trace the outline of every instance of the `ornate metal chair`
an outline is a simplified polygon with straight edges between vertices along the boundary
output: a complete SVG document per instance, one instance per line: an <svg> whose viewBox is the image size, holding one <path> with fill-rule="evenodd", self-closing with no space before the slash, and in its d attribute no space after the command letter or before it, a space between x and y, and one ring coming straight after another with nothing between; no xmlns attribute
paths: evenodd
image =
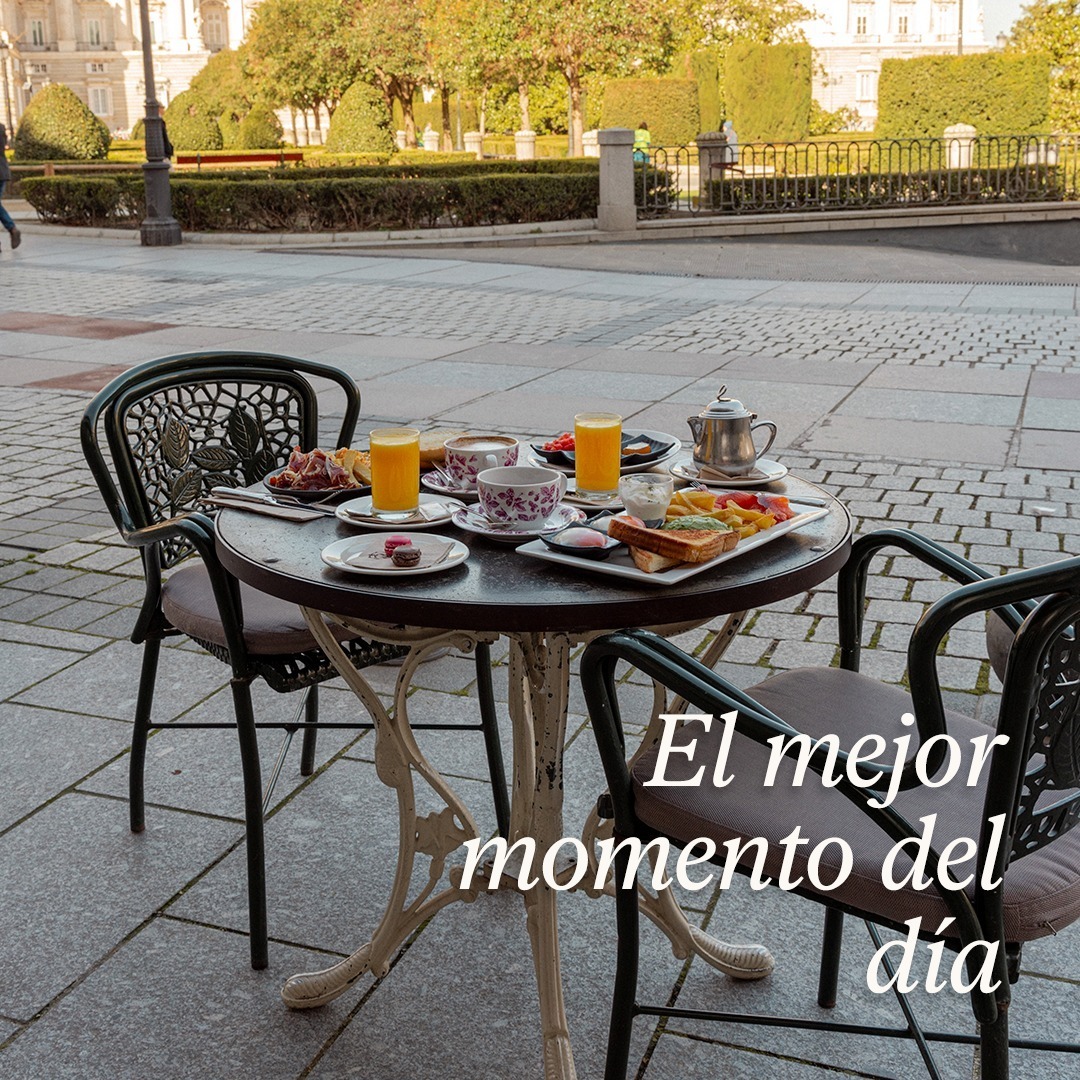
<svg viewBox="0 0 1080 1080"><path fill-rule="evenodd" d="M232 352L177 355L141 364L112 381L89 404L80 426L84 454L108 508L125 542L141 550L146 591L131 640L144 646L133 733L129 779L131 829L138 833L144 829L144 770L147 739L151 729L229 727L221 723L153 723L151 716L161 641L168 637L185 634L232 668L231 684L244 788L252 967L264 968L268 960L263 818L293 732L303 729L301 773L313 772L318 727L371 728L371 723L320 724L317 686L337 673L311 635L299 608L241 584L221 567L215 556L213 520L198 508L211 486L252 484L287 462L292 446L312 449L318 441L318 410L313 378L331 381L344 396L345 412L335 446L349 445L360 413L360 393L350 376L328 365L281 356ZM508 829L508 799L492 691L489 647L482 644L476 651L481 718L475 725L414 725L483 731L500 831ZM249 686L259 677L277 692L306 691L293 722L258 722L254 714ZM340 639L357 669L399 658L406 651L399 647L365 640L340 630ZM262 792L256 729L285 728L285 738L264 797Z"/></svg>
<svg viewBox="0 0 1080 1080"><path fill-rule="evenodd" d="M610 790L598 804L602 815L613 819L615 839L664 837L682 847L703 836L715 841L721 862L726 841L763 837L766 842L765 873L776 879L782 864L781 840L798 824L811 849L826 838L845 837L853 852L853 873L833 891L812 885L805 854L795 856L793 874L804 878L795 893L827 906L817 1004L835 1007L844 912L862 917L879 948L878 924L906 932L906 921L920 916L922 937L958 951L973 941L997 943L992 992L976 985L969 995L979 1035L922 1031L905 996L897 993L907 1024L893 1028L645 1005L637 1003L638 913L636 889L623 886L629 855L624 849L615 861L615 885L619 943L606 1072L607 1080L626 1076L632 1019L642 1015L778 1025L912 1038L932 1078L941 1076L928 1045L935 1040L977 1044L984 1080L1008 1080L1009 1046L1079 1052L1080 1045L1008 1038L1009 985L1018 981L1022 943L1057 932L1080 917L1080 831L1072 831L1080 812L1080 557L995 578L916 533L888 530L859 539L839 580L841 668L803 669L779 674L743 692L669 643L646 630L617 633L589 644L581 663L582 682ZM899 547L963 584L929 609L912 634L907 656L911 694L857 674L868 561L883 547ZM993 609L1009 645L997 732L1009 741L994 748L974 787L965 786L974 750L969 739L993 734L987 726L943 708L935 662L939 645L958 620ZM642 746L628 764L613 675L618 660L629 662L677 694L676 712L686 704L717 719L707 732L699 721L684 721L676 745L697 739L693 760L677 754L666 759L664 779L688 781L705 764L703 783L677 787L646 785L658 762L657 744ZM839 736L841 778L834 791L815 780L829 766L826 746L815 746L803 784L794 786L791 759L782 765L777 786L763 787L769 740L804 732L815 741L830 733ZM910 823L937 814L927 872L935 887L890 891L882 882L883 860L896 842L922 834ZM875 810L866 800L889 785L892 768L863 763L855 775L873 786L853 784L846 751L869 732L891 739L912 735L893 805ZM938 854L956 837L973 838L978 852L954 876L976 875L966 890L947 890L937 883ZM914 766L919 747L947 731L967 751L955 782L938 786L946 753L943 739L928 750L923 783ZM717 788L710 780L727 725L718 718L734 710L738 715L727 761L730 786ZM1003 814L1003 840L995 845L990 819ZM913 711L917 728L903 727L900 717ZM830 882L829 860L826 848L821 877Z"/></svg>

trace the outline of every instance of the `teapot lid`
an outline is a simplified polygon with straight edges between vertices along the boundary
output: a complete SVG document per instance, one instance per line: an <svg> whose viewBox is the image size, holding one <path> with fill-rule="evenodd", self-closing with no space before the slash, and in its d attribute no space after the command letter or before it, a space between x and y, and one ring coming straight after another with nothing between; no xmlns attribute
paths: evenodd
<svg viewBox="0 0 1080 1080"><path fill-rule="evenodd" d="M731 419L747 417L751 415L739 400L722 396L726 393L726 384L719 388L717 399L709 403L699 415L704 418Z"/></svg>

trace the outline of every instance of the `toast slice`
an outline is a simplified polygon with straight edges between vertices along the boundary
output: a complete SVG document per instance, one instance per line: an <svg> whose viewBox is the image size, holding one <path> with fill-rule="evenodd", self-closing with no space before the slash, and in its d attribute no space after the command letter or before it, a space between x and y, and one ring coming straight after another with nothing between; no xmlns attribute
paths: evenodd
<svg viewBox="0 0 1080 1080"><path fill-rule="evenodd" d="M445 451L444 444L446 440L469 434L463 431L443 429L421 432L419 440L421 466L435 462L443 462L445 458Z"/></svg>
<svg viewBox="0 0 1080 1080"><path fill-rule="evenodd" d="M653 573L660 572L685 564L682 560L657 554L638 547L630 547L629 552L636 567L646 573Z"/></svg>
<svg viewBox="0 0 1080 1080"><path fill-rule="evenodd" d="M725 526L722 530L707 529L695 530L687 529L677 530L649 529L634 524L624 518L612 517L608 524L608 534L632 547L681 562L698 563L705 562L736 546L738 539L738 532Z"/></svg>

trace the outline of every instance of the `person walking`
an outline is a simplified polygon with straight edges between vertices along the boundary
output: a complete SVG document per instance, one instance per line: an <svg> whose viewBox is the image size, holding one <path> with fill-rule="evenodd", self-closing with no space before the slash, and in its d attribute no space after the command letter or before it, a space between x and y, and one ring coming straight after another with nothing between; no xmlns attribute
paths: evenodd
<svg viewBox="0 0 1080 1080"><path fill-rule="evenodd" d="M647 123L643 119L634 133L633 156L635 162L644 162L648 159L651 142L651 137Z"/></svg>
<svg viewBox="0 0 1080 1080"><path fill-rule="evenodd" d="M21 234L15 223L6 209L2 206L2 198L4 190L11 177L10 167L7 158L7 136L6 127L0 122L0 222L9 232L13 250L19 247L21 242Z"/></svg>

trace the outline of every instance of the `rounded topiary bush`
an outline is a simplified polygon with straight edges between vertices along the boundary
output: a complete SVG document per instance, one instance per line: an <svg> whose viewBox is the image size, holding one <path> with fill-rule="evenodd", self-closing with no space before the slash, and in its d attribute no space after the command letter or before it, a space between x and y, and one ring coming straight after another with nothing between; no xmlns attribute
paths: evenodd
<svg viewBox="0 0 1080 1080"><path fill-rule="evenodd" d="M200 151L221 149L223 145L223 136L216 117L211 115L209 107L203 98L189 90L176 96L165 111L164 117L170 142L177 151Z"/></svg>
<svg viewBox="0 0 1080 1080"><path fill-rule="evenodd" d="M276 148L281 144L283 133L282 126L273 111L264 105L255 105L240 122L235 143L236 147L242 149L253 149Z"/></svg>
<svg viewBox="0 0 1080 1080"><path fill-rule="evenodd" d="M129 138L134 141L145 141L145 126L143 118L139 118L132 127Z"/></svg>
<svg viewBox="0 0 1080 1080"><path fill-rule="evenodd" d="M240 122L235 117L230 114L223 114L218 117L217 121L222 135L223 143L223 148L230 149L237 147L239 136Z"/></svg>
<svg viewBox="0 0 1080 1080"><path fill-rule="evenodd" d="M333 116L325 149L331 153L354 152L393 152L394 146L390 114L381 94L368 84L359 82L353 84L342 97Z"/></svg>
<svg viewBox="0 0 1080 1080"><path fill-rule="evenodd" d="M31 98L16 132L13 148L15 160L97 160L106 158L111 140L107 127L67 85L57 83L44 86Z"/></svg>

